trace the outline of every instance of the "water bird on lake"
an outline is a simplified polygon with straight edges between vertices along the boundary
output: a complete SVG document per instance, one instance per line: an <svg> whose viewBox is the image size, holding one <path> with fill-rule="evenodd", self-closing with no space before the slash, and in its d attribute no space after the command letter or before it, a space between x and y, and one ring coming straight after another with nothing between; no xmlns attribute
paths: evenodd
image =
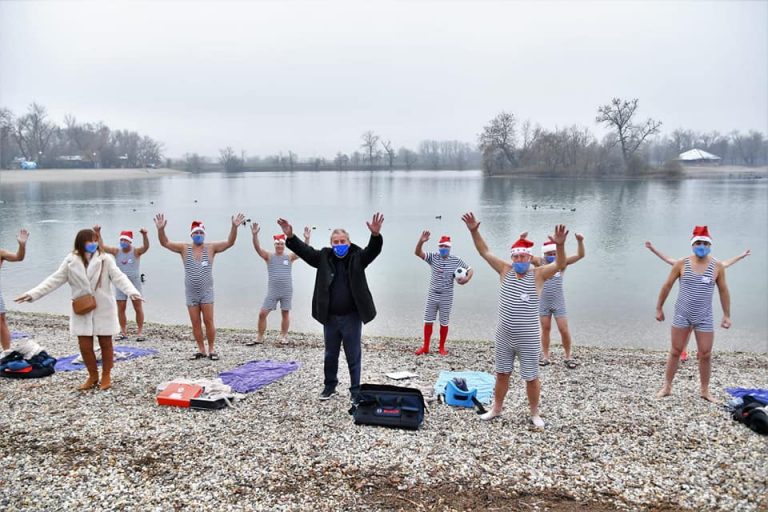
<svg viewBox="0 0 768 512"><path fill-rule="evenodd" d="M443 217L441 215L437 215L438 216L434 216L436 217L434 218L439 220Z"/></svg>

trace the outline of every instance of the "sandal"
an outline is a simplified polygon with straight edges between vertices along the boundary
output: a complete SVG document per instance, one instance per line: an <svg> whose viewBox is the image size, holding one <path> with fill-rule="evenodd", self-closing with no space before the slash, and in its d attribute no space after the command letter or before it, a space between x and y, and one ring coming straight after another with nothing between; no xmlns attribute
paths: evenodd
<svg viewBox="0 0 768 512"><path fill-rule="evenodd" d="M190 359L192 360L196 360L203 359L207 358L206 354L199 352L198 352Z"/></svg>
<svg viewBox="0 0 768 512"><path fill-rule="evenodd" d="M567 359L563 361L565 365L568 369L575 369L578 365L577 361L573 359Z"/></svg>
<svg viewBox="0 0 768 512"><path fill-rule="evenodd" d="M118 341L123 341L128 339L126 335L121 333L119 335L115 337L115 340Z"/></svg>
<svg viewBox="0 0 768 512"><path fill-rule="evenodd" d="M551 364L551 361L548 359L540 359L539 364L539 366L543 367L547 366Z"/></svg>
<svg viewBox="0 0 768 512"><path fill-rule="evenodd" d="M210 360L215 361L219 360L220 359L218 354L214 352L211 352L209 355Z"/></svg>
<svg viewBox="0 0 768 512"><path fill-rule="evenodd" d="M146 338L143 336L139 336L136 338L136 342L142 342L146 341Z"/></svg>

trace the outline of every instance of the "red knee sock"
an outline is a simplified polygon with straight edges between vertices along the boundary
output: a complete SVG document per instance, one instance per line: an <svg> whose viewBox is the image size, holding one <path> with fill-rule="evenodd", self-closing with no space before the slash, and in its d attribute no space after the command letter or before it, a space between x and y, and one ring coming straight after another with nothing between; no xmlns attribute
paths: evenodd
<svg viewBox="0 0 768 512"><path fill-rule="evenodd" d="M416 351L416 355L420 355L428 353L430 348L430 342L433 330L433 323L424 323L424 340L422 348L421 348Z"/></svg>
<svg viewBox="0 0 768 512"><path fill-rule="evenodd" d="M447 355L448 351L445 349L445 344L447 339L448 331L449 327L447 325L443 326L441 324L440 329L440 340L439 351L441 355Z"/></svg>

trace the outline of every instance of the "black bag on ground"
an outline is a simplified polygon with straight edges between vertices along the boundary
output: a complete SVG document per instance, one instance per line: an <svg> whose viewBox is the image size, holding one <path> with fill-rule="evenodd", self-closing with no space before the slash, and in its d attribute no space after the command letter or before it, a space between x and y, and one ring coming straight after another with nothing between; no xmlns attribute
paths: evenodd
<svg viewBox="0 0 768 512"><path fill-rule="evenodd" d="M416 430L423 423L425 404L421 391L417 389L390 385L361 384L357 402L350 410L356 424L377 425Z"/></svg>
<svg viewBox="0 0 768 512"><path fill-rule="evenodd" d="M738 407L733 411L732 416L734 420L745 424L752 430L761 435L768 435L768 414L766 411L767 407L751 395L745 395L743 398L743 404Z"/></svg>

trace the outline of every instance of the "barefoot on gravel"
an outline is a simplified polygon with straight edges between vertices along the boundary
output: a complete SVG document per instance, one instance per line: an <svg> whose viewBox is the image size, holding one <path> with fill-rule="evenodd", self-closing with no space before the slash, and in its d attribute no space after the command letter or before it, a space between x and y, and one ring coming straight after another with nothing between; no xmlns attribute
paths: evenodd
<svg viewBox="0 0 768 512"><path fill-rule="evenodd" d="M664 386L656 393L656 398L663 398L671 395L671 387L669 386Z"/></svg>

